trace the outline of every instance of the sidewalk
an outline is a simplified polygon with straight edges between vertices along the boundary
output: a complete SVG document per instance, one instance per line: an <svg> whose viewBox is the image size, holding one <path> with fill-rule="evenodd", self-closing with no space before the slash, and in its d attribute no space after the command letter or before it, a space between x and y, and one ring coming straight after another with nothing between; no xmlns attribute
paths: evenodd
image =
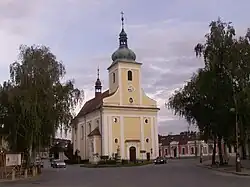
<svg viewBox="0 0 250 187"><path fill-rule="evenodd" d="M13 183L21 181L33 181L34 179L34 181L38 179L39 177L39 175L35 176L30 176L26 178L22 177L23 178L16 178L15 180L9 179L0 179L0 183Z"/></svg>
<svg viewBox="0 0 250 187"><path fill-rule="evenodd" d="M213 166L212 168L211 164L211 160L207 160L205 161L201 164L197 164L198 167L202 167L204 168L211 169L222 172L227 173L229 173L242 176L250 176L250 160L241 160L242 167L241 172L237 172L235 171L236 169L235 162L235 158L233 157L229 159L229 161L228 165L224 166L218 166L220 167Z"/></svg>

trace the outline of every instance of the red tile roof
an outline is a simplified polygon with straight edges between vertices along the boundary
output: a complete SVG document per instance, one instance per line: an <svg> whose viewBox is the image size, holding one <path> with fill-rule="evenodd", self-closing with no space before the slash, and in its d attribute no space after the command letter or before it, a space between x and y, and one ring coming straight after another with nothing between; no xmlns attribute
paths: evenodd
<svg viewBox="0 0 250 187"><path fill-rule="evenodd" d="M85 103L83 107L82 107L80 111L77 115L76 118L78 118L83 116L96 110L100 108L103 102L103 100L104 98L109 96L113 94L109 94L109 90L108 90L104 92L100 95L92 99L91 99Z"/></svg>
<svg viewBox="0 0 250 187"><path fill-rule="evenodd" d="M198 140L199 138L195 133L185 134L186 133L182 133L177 135L159 136L159 144L160 142L163 146L170 145L170 143L174 141L178 142L179 145L185 145L189 142L187 141L194 141L195 139Z"/></svg>

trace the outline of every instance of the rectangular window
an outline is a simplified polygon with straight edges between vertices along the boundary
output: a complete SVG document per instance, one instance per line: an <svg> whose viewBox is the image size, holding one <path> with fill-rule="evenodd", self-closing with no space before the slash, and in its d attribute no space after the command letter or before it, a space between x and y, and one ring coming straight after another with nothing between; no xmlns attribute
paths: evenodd
<svg viewBox="0 0 250 187"><path fill-rule="evenodd" d="M89 135L91 132L91 123L89 123L89 130L88 128L89 131Z"/></svg>
<svg viewBox="0 0 250 187"><path fill-rule="evenodd" d="M206 154L207 154L207 147L204 147L203 149L203 153Z"/></svg>
<svg viewBox="0 0 250 187"><path fill-rule="evenodd" d="M194 147L192 147L191 150L191 154L194 154Z"/></svg>
<svg viewBox="0 0 250 187"><path fill-rule="evenodd" d="M168 149L165 149L165 155L168 155Z"/></svg>
<svg viewBox="0 0 250 187"><path fill-rule="evenodd" d="M112 74L113 78L113 83L115 83L115 73Z"/></svg>
<svg viewBox="0 0 250 187"><path fill-rule="evenodd" d="M185 148L183 146L182 150L182 154L185 155Z"/></svg>
<svg viewBox="0 0 250 187"><path fill-rule="evenodd" d="M84 129L82 125L81 127L81 139L83 139L84 135Z"/></svg>

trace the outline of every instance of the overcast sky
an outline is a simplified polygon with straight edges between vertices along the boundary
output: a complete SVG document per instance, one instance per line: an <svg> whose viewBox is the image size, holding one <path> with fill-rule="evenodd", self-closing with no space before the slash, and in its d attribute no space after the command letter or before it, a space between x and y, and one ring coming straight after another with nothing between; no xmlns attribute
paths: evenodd
<svg viewBox="0 0 250 187"><path fill-rule="evenodd" d="M250 1L246 0L235 1L231 0L156 0L152 1L138 0L37 0L1 0L0 5L0 81L6 80L9 76L9 64L17 60L18 48L20 44L43 44L50 47L53 53L65 64L67 71L67 78L74 79L77 86L85 91L86 100L90 99L94 94L93 86L96 79L96 68L100 67L101 78L104 88L107 89L108 83L107 68L111 62L111 56L118 46L118 35L120 31L120 12L125 11L125 28L129 38L128 42L129 46L137 55L137 61L143 63L142 70L142 86L147 94L157 100L161 110L159 114L159 133L166 134L170 132L178 133L183 130L187 130L188 124L182 119L173 115L171 111L164 108L164 104L174 90L181 87L199 67L203 66L202 60L196 59L193 49L196 44L204 40L204 36L208 31L208 25L211 20L216 20L219 16L226 21L232 21L238 32L244 33L249 25L249 11Z"/></svg>

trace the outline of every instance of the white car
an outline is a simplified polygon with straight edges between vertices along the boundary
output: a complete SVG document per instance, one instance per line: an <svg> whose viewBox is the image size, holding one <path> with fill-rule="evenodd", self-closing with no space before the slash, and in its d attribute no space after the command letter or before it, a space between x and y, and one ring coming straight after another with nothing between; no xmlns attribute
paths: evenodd
<svg viewBox="0 0 250 187"><path fill-rule="evenodd" d="M52 168L66 168L66 163L62 160L52 160L51 165Z"/></svg>

